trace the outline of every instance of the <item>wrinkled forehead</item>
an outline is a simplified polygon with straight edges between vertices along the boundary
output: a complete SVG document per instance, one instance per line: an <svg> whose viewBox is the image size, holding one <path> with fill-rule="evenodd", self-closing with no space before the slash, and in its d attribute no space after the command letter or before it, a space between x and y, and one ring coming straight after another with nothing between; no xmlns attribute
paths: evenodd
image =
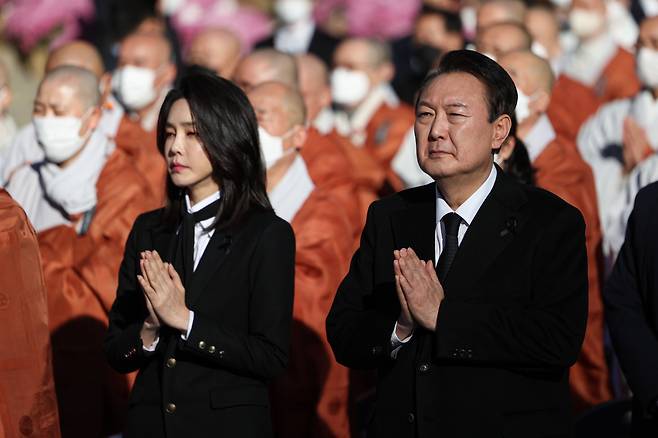
<svg viewBox="0 0 658 438"><path fill-rule="evenodd" d="M487 107L487 101L486 88L480 80L471 74L462 72L455 72L451 73L444 73L438 76L425 86L418 98L418 106L425 105L435 108L444 106L455 105L464 106L474 110L481 108L486 111Z"/></svg>

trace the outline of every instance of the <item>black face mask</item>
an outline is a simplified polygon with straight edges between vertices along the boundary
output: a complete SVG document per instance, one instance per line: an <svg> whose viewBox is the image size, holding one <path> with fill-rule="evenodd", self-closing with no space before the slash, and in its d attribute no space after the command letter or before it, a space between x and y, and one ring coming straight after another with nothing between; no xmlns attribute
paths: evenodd
<svg viewBox="0 0 658 438"><path fill-rule="evenodd" d="M410 59L410 66L412 71L419 76L423 76L427 73L442 54L441 50L433 46L425 44L418 44L413 46Z"/></svg>

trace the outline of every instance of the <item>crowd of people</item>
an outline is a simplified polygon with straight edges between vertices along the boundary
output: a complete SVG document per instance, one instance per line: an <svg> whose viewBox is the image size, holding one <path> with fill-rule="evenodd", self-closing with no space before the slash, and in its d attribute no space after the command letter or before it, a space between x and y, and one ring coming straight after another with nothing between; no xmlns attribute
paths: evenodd
<svg viewBox="0 0 658 438"><path fill-rule="evenodd" d="M131 230L139 215L165 206L183 208L181 184L170 184L177 164L170 161L169 126L177 104L167 99L172 90L182 90L193 123L202 124L203 101L187 78L211 75L225 79L221 88L234 100L218 113L230 119L231 111L244 110L233 84L242 90L254 112L269 204L294 232L294 297L287 367L270 382L274 370L250 370L249 375L268 380L274 434L278 437L358 437L372 417L375 375L338 364L324 323L355 251L359 248L372 201L434 181L421 168L416 157L418 88L448 52L465 49L476 51L498 63L512 78L518 97L510 133L493 157L498 168L520 183L548 190L578 209L584 218L588 289L587 324L582 348L568 375L573 412L580 415L611 400L627 398L646 383L623 377L630 365L618 333L607 336L606 303L620 330L618 286L604 302L604 287L619 254L631 251L623 245L636 194L658 177L658 0L428 0L422 1L308 0L239 1L233 0L115 0L79 8L74 27L69 16L45 36L50 43L40 71L32 72L35 94L11 75L28 68L14 57L0 53L0 224L0 313L9 305L14 315L2 339L0 367L9 379L0 378L0 436L30 436L101 437L122 434L129 406L135 402L136 369L130 349L163 348L152 335L152 345L129 345L130 318L121 313L120 292L137 281L125 260L147 249ZM0 52L36 50L16 20L25 20L24 1L6 1L6 41ZM250 173L230 160L222 167L222 152L208 152L219 173L245 179ZM192 314L185 336L197 341L204 319ZM205 132L188 134L209 141L239 141L218 127L217 137ZM643 414L658 395L658 386L641 393ZM647 331L649 358L658 355L656 332ZM206 97L223 100L213 84ZM188 210L193 213L196 200L189 191ZM142 254L145 266L155 261Z"/></svg>

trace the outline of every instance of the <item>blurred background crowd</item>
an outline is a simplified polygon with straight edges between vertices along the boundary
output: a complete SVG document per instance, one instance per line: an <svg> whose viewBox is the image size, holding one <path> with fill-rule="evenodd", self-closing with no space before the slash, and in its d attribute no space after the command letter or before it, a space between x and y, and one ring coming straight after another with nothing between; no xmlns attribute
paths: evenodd
<svg viewBox="0 0 658 438"><path fill-rule="evenodd" d="M40 393L41 401L19 416L21 430L40 430L43 437L59 426L64 437L110 436L120 432L134 375L121 376L108 369L101 348L127 234L137 214L162 206L167 168L155 142L159 108L168 90L188 71L204 69L236 82L247 94L258 116L270 198L277 213L292 224L298 240L293 339L289 371L271 386L276 434L282 437L360 437L372 409L372 375L345 369L335 362L325 336L324 321L339 282L346 273L371 201L402 189L431 182L415 162L414 94L428 71L449 51L466 48L486 54L504 67L515 82L519 96L513 133L495 157L496 164L520 181L550 190L577 207L586 219L589 269L589 320L581 356L570 375L574 411L579 417L580 436L624 436L630 391L606 327L603 288L623 240L636 192L658 178L658 0L0 0L0 183L24 209L37 234L48 309L47 329L52 343L54 386L23 376L26 394ZM50 356L33 336L12 331L7 345L30 345L20 372L46 374ZM44 416L48 406L57 405L60 416Z"/></svg>

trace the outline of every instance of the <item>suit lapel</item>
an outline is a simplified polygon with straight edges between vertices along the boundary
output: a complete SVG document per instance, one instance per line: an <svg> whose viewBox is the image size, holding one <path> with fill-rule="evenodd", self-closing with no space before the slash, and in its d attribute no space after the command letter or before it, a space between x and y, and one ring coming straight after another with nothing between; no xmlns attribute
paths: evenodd
<svg viewBox="0 0 658 438"><path fill-rule="evenodd" d="M207 284L213 276L222 266L230 252L230 247L232 242L232 238L229 231L216 230L213 234L191 278L190 284L186 289L186 304L190 307L197 301L204 291Z"/></svg>
<svg viewBox="0 0 658 438"><path fill-rule="evenodd" d="M408 208L398 212L391 217L391 221L396 249L411 247L417 254L421 260L434 260L434 235L436 227L436 200L435 183L431 183L418 190L407 192L402 195L407 197Z"/></svg>
<svg viewBox="0 0 658 438"><path fill-rule="evenodd" d="M483 204L468 228L445 280L444 285L447 296L452 296L462 293L466 293L475 284L502 252L513 240L516 233L523 225L527 216L518 210L527 200L525 193L515 184L498 168L498 174L492 191Z"/></svg>

